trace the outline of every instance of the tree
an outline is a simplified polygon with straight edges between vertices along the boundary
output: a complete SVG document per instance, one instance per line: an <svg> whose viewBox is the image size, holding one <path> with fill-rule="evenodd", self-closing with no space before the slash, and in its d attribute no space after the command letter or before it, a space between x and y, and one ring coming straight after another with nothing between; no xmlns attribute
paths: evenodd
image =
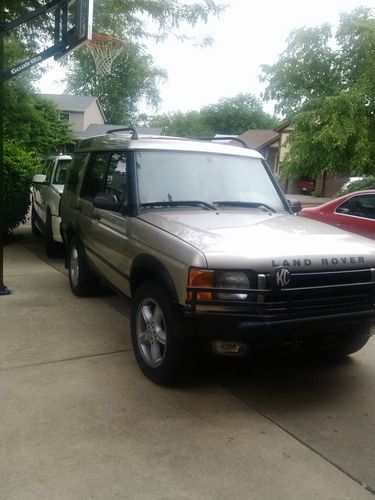
<svg viewBox="0 0 375 500"><path fill-rule="evenodd" d="M40 165L35 155L30 152L25 151L24 147L16 141L6 140L4 144L3 173L5 188L2 192L0 222L0 240L10 231L25 221L30 203L30 188L32 176L37 170Z"/></svg>
<svg viewBox="0 0 375 500"><path fill-rule="evenodd" d="M284 174L296 177L302 175L317 176L321 174L340 172L357 174L374 172L375 142L375 59L373 55L375 51L375 21L371 9L359 8L348 14L342 15L334 39L331 26L325 25L318 28L304 28L294 31L288 39L288 47L274 66L263 66L262 80L268 83L264 98L277 100L277 110L284 113L292 122L294 129L289 141L289 149L283 166Z"/></svg>
<svg viewBox="0 0 375 500"><path fill-rule="evenodd" d="M222 98L217 103L208 105L204 107L199 111L190 111L186 113L177 112L177 113L158 116L153 117L149 123L153 126L162 127L166 134L170 135L185 136L213 136L217 133L227 135L238 135L251 128L266 128L271 129L277 125L277 120L263 111L260 101L254 96L250 94L240 94L231 98Z"/></svg>
<svg viewBox="0 0 375 500"><path fill-rule="evenodd" d="M34 94L33 89L33 82L39 73L35 70L25 72L4 83L4 131L4 155L1 175L0 218L0 239L8 232L25 220L30 202L30 187L32 176L41 165L41 157L53 151L57 151L73 140L69 129L60 119L60 112L53 104ZM17 38L14 32L7 35L4 50L5 56L4 64L6 68L13 66L17 62L28 58L31 54L23 40Z"/></svg>
<svg viewBox="0 0 375 500"><path fill-rule="evenodd" d="M206 136L214 134L214 133L207 125L204 121L200 112L198 111L190 111L185 113L179 112L166 114L152 117L150 120L150 125L156 127L161 127L166 135L169 135L183 137L189 137Z"/></svg>
<svg viewBox="0 0 375 500"><path fill-rule="evenodd" d="M173 0L140 0L136 2L132 0L101 0L94 3L93 33L113 36L127 41L124 50L116 59L112 67L112 77L98 77L95 73L94 63L87 50L75 51L72 62L68 65L67 88L69 92L98 96L103 107L108 121L112 123L134 123L137 119L137 111L141 102L146 102L156 108L160 100L158 87L167 77L166 71L154 66L153 59L146 51L145 41L150 38L161 40L169 36L175 36L182 39L187 38L179 32L183 22L194 26L199 20L205 22L211 14L218 15L222 8L210 0L193 3L188 2L184 3ZM208 36L199 41L205 45L212 41Z"/></svg>
<svg viewBox="0 0 375 500"><path fill-rule="evenodd" d="M222 98L217 103L203 107L201 111L202 118L209 128L216 133L234 135L238 135L249 129L260 128L270 129L277 125L277 120L263 111L261 101L251 94L245 94L241 93L236 96L231 98Z"/></svg>
<svg viewBox="0 0 375 500"><path fill-rule="evenodd" d="M111 78L96 78L93 60L86 49L75 51L68 66L67 87L70 92L95 95L99 97L109 120L113 123L134 121L139 103L145 101L156 107L159 101L158 85L167 77L165 71L154 66L152 58L146 51L146 44L148 39L162 40L169 36L174 36L182 40L189 38L181 31L181 27L186 24L193 26L199 22L206 22L211 15L219 15L225 6L218 5L212 0L199 0L194 3L172 0L120 0L94 0L93 33L114 36L127 41L125 50L116 61ZM21 40L30 55L40 46L53 39L53 23L48 15L41 15L26 25L17 28L16 38ZM46 4L45 0L3 0L6 21L10 21L27 12ZM212 43L212 39L207 35L197 41L203 45Z"/></svg>
<svg viewBox="0 0 375 500"><path fill-rule="evenodd" d="M38 155L42 155L59 150L68 143L73 142L72 136L66 124L60 120L60 112L54 104L34 94L33 83L39 76L38 71L25 71L4 83L4 138L14 140L23 145L27 151L32 151ZM5 67L10 67L18 61L22 60L31 55L24 41L16 38L15 33L11 33L7 36L4 49L5 59L4 63Z"/></svg>
<svg viewBox="0 0 375 500"><path fill-rule="evenodd" d="M145 101L156 107L160 101L158 89L159 83L167 77L165 71L153 65L152 57L144 53L140 48L133 44L127 44L124 50L118 57L112 67L112 76L98 77L95 72L95 64L86 47L77 52L67 77L67 91L79 95L93 95L98 97L108 122L115 124L131 124L137 122L138 108L140 103Z"/></svg>

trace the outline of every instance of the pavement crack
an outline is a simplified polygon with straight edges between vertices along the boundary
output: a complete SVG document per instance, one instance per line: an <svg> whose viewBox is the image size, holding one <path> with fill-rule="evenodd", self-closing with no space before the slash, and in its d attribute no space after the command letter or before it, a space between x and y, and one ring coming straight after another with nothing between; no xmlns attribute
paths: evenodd
<svg viewBox="0 0 375 500"><path fill-rule="evenodd" d="M321 452L279 423L260 409L254 406L253 406L234 390L226 386L225 383L221 383L222 387L229 392L247 406L284 432L317 455L324 460L344 474L349 478L361 486L366 490L375 496L375 490L370 486L369 486L362 481L351 474L346 470L338 464L333 461L321 453Z"/></svg>
<svg viewBox="0 0 375 500"><path fill-rule="evenodd" d="M73 357L59 359L47 361L43 361L38 363L33 363L21 365L13 366L2 368L0 368L0 372L5 371L34 367L53 364L66 362L73 361L77 361L92 358L106 356L127 352L131 352L133 350L130 348L126 349L121 349L113 351L102 353L98 353Z"/></svg>

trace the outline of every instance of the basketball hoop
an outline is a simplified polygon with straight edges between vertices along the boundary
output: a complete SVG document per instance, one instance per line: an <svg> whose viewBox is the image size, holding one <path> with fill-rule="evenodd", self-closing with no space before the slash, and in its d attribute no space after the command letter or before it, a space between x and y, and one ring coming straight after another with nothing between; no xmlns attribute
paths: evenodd
<svg viewBox="0 0 375 500"><path fill-rule="evenodd" d="M103 35L97 35L92 37L92 39L87 41L87 45L94 60L96 67L96 74L100 76L111 75L112 64L115 59L122 51L126 42L120 39L114 37Z"/></svg>

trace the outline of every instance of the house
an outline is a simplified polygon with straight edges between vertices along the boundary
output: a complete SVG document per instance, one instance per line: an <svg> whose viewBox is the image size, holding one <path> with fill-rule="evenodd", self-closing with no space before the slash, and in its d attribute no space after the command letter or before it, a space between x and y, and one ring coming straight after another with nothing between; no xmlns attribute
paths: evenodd
<svg viewBox="0 0 375 500"><path fill-rule="evenodd" d="M281 175L282 163L288 150L288 138L293 131L290 122L286 122L272 130L256 129L251 129L238 136L241 139L251 148L260 152L264 157L285 193L293 193L310 194L314 191L318 191L321 196L334 196L348 179L348 175L342 174L322 176L316 179L304 177L297 179L284 179Z"/></svg>
<svg viewBox="0 0 375 500"><path fill-rule="evenodd" d="M250 129L237 137L245 142L247 146L260 152L267 161L272 171L277 175L278 156L279 148L280 134L276 130L264 129Z"/></svg>
<svg viewBox="0 0 375 500"><path fill-rule="evenodd" d="M106 122L105 116L97 97L89 96L80 96L60 94L41 94L42 98L50 100L60 109L60 115L61 119L66 121L71 127L74 137L78 139L82 139L88 127L92 124L105 124Z"/></svg>
<svg viewBox="0 0 375 500"><path fill-rule="evenodd" d="M106 119L98 98L93 96L80 96L60 94L40 94L42 98L51 100L60 110L60 115L61 119L66 121L70 126L75 139L80 140L87 137L105 134L108 130L127 127L129 124L122 125L116 124L110 124L106 123ZM137 132L141 134L162 135L162 129L149 127L137 127ZM67 150L72 151L73 145L67 145Z"/></svg>

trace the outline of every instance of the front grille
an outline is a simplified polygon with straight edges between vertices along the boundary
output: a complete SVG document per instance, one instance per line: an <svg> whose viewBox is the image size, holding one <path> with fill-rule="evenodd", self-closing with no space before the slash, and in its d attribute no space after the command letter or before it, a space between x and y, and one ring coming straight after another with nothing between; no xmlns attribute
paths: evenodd
<svg viewBox="0 0 375 500"><path fill-rule="evenodd" d="M317 316L336 313L344 313L374 309L375 293L375 269L355 270L303 273L291 272L291 278L287 288L279 288L274 285L273 273L258 274L257 287L249 289L235 289L187 287L190 298L187 302L192 313L198 313L233 314L262 319L279 319ZM218 300L218 293L241 294L247 298L243 300ZM210 291L212 300L199 300L198 291Z"/></svg>

